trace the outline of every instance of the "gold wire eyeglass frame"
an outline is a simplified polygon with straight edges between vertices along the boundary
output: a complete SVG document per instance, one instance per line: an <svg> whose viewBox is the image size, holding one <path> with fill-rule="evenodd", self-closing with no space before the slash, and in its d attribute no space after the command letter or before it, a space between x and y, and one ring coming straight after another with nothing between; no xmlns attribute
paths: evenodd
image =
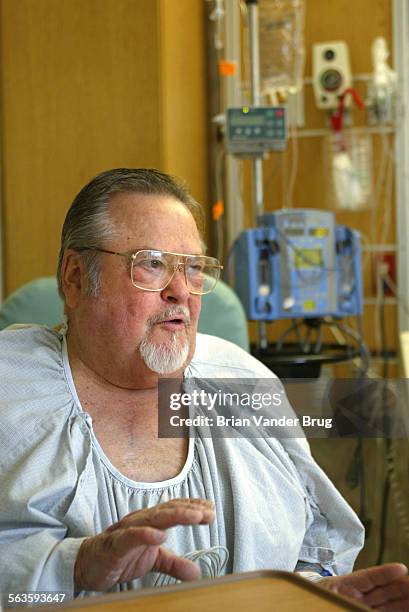
<svg viewBox="0 0 409 612"><path fill-rule="evenodd" d="M133 286L142 290L152 292L158 292L164 290L172 281L177 271L183 267L185 280L189 292L194 295L207 295L213 291L220 277L220 273L223 268L218 259L203 255L193 255L157 250L159 249L142 249L135 252L117 252L106 249L94 247L82 247L75 249L79 252L91 250L123 257L131 261L131 282ZM133 270L134 262L140 253L158 253L166 255L170 255L184 258L185 262L179 262L173 266L174 269L166 283L162 287L153 289L141 286L134 282L133 275ZM186 270L186 259L196 257L209 262L205 267L217 270L217 275L214 277L208 277L215 283L206 291L199 291L191 289L191 285Z"/></svg>

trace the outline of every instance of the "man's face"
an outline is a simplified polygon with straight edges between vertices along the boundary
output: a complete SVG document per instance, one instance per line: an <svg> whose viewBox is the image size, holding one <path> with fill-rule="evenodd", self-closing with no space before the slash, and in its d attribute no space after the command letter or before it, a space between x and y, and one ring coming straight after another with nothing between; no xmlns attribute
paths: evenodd
<svg viewBox="0 0 409 612"><path fill-rule="evenodd" d="M95 299L82 295L80 308L85 316L81 316L83 333L92 333L95 352L103 359L110 359L111 365L136 377L149 375L154 371L161 374L182 371L193 355L201 301L201 297L190 294L187 288L183 269L177 271L169 285L161 291L151 292L134 287L131 282L130 260L110 254L102 254L100 293ZM199 234L193 217L183 204L168 196L144 195L128 193L115 195L110 204L110 219L117 232L117 237L102 247L119 252L135 252L142 249L154 249L179 253L201 254L201 246Z"/></svg>

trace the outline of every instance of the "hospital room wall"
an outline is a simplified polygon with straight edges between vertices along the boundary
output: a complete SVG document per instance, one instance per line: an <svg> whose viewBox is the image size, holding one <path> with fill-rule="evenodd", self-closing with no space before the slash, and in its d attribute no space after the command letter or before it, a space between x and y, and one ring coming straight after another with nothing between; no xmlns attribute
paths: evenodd
<svg viewBox="0 0 409 612"><path fill-rule="evenodd" d="M371 45L376 36L384 36L392 50L392 0L327 0L306 0L305 33L306 61L304 75L309 78L312 74L312 44L318 42L345 40L349 48L351 67L354 76L373 72ZM264 164L265 206L268 211L286 206L328 209L326 186L326 175L328 171L328 162L324 153L325 149L322 136L303 136L302 130L297 140L290 139L287 153L273 154ZM337 222L359 230L362 234L364 249L370 244L395 243L395 219L394 166L391 162L391 181L379 183L380 174L385 166L385 150L393 146L393 135L370 134L373 151L372 175L374 195L371 208L358 212L335 211ZM365 297L372 299L365 306L363 320L364 336L371 349L379 350L379 334L373 332L380 327L377 322L378 310L375 302L375 280L374 254L364 251L364 283ZM308 82L304 87L305 130L328 128L325 112L316 108L312 87ZM397 346L397 325L396 308L389 297L386 307L386 336L388 349L395 350ZM354 108L352 114L352 127L368 126L367 112ZM248 226L252 226L250 198L250 167L245 170L247 202L246 213ZM288 199L294 156L298 157L298 168L291 203ZM282 334L285 324L278 322L270 327L270 340ZM359 80L353 84L365 101L366 95L366 83ZM255 338L255 326L251 324L251 333ZM387 234L383 233L387 225ZM393 64L393 57L388 59Z"/></svg>
<svg viewBox="0 0 409 612"><path fill-rule="evenodd" d="M207 204L207 144L205 38L202 0L17 0L0 0L1 136L1 195L3 226L4 296L32 278L55 273L61 227L65 213L76 192L96 173L114 167L156 167L182 177L187 181L197 199Z"/></svg>

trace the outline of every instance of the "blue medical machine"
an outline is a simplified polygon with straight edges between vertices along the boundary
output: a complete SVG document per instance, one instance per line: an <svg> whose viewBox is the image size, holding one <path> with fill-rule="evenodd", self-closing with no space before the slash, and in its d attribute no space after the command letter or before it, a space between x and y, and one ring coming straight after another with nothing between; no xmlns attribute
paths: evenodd
<svg viewBox="0 0 409 612"><path fill-rule="evenodd" d="M310 209L282 209L272 213L260 215L258 219L259 227L241 232L234 246L234 287L244 306L248 319L262 321L299 318L310 319L314 318L356 316L362 313L363 302L360 234L356 231L335 223L334 212Z"/></svg>

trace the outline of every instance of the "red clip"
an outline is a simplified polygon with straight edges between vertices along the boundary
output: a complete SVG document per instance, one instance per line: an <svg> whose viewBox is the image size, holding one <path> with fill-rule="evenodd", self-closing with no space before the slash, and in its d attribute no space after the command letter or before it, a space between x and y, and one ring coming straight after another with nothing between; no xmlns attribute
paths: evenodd
<svg viewBox="0 0 409 612"><path fill-rule="evenodd" d="M352 95L355 103L359 108L364 108L364 103L362 99L358 93L354 88L347 88L339 98L339 104L337 109L331 117L331 123L332 127L335 132L341 132L343 125L343 118L345 103L345 98L348 94Z"/></svg>

